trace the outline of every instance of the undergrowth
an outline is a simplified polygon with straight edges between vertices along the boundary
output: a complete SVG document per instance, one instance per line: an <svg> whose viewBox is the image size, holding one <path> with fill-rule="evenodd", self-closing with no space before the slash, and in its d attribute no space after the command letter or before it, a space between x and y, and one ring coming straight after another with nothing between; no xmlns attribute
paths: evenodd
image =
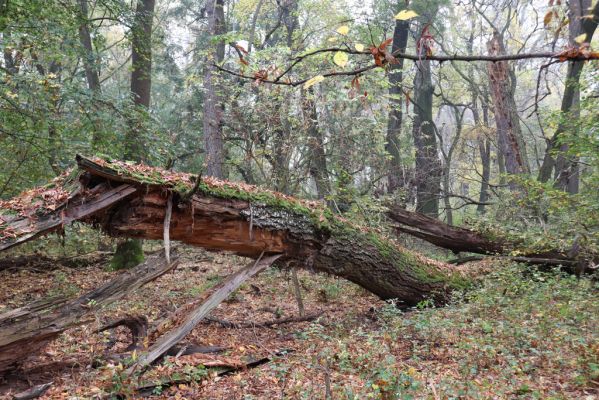
<svg viewBox="0 0 599 400"><path fill-rule="evenodd" d="M599 284L588 278L578 279L570 275L538 272L515 264L490 275L477 289L456 296L452 304L443 308L429 308L427 304L405 314L391 304L377 311L381 328L371 332L360 327L349 330L339 327L328 330L315 323L303 333L305 338L316 343L310 367L314 373L322 374L328 369L334 398L355 399L371 398L394 399L440 398L451 399L529 398L534 399L567 399L599 393ZM310 386L292 395L301 398L322 395L322 389ZM296 375L298 382L304 378Z"/></svg>

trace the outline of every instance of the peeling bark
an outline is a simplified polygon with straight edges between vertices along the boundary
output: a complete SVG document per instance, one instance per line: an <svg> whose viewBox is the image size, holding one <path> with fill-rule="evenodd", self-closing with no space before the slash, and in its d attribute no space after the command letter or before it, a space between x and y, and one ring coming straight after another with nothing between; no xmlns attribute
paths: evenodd
<svg viewBox="0 0 599 400"><path fill-rule="evenodd" d="M504 159L506 172L509 174L521 174L530 172L526 155L524 142L523 140L513 92L514 83L508 65L506 61L498 61L500 62L488 63L488 70L497 131L498 146ZM487 44L490 55L498 55L505 54L505 50L502 36L497 32L495 32L492 39Z"/></svg>

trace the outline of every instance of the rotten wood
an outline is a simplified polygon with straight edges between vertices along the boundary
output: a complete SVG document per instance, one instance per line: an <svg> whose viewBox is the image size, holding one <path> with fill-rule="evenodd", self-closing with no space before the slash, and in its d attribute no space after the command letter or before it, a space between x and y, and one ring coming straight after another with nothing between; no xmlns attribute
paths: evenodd
<svg viewBox="0 0 599 400"><path fill-rule="evenodd" d="M173 195L172 192L169 192L167 201L167 205L165 215L163 231L163 239L164 243L165 255L167 263L171 262L170 261L170 228L172 212L172 199Z"/></svg>
<svg viewBox="0 0 599 400"><path fill-rule="evenodd" d="M224 327L228 328L239 329L243 329L257 327L271 327L284 324L311 321L315 320L321 316L325 312L320 311L315 313L304 315L297 317L291 317L262 322L234 322L212 317L205 318L207 322L216 323Z"/></svg>
<svg viewBox="0 0 599 400"><path fill-rule="evenodd" d="M271 356L253 359L243 363L236 362L234 363L228 363L224 360L220 364L220 371L215 375L220 376L224 376L232 374L239 370L254 368L272 361L276 357L283 357L293 352L293 349L287 349L274 352ZM159 386L163 389L176 385L192 383L192 378L171 378L157 383L150 383L140 386L138 386L136 390L138 395L142 397L147 397L152 395L155 389Z"/></svg>
<svg viewBox="0 0 599 400"><path fill-rule="evenodd" d="M95 331L96 334L108 330L112 330L120 326L126 327L131 333L132 338L131 343L124 351L132 351L139 348L139 343L147 337L148 329L148 321L146 317L142 315L127 315L107 324ZM114 341L110 341L107 347L110 348L114 346Z"/></svg>
<svg viewBox="0 0 599 400"><path fill-rule="evenodd" d="M85 317L102 307L119 299L149 282L159 277L174 268L178 263L176 257L170 264L165 262L164 254L155 254L148 257L145 262L119 275L98 288L65 303L63 299L36 302L33 306L27 306L0 315L0 375L24 361L28 356L37 352L67 329L87 323Z"/></svg>
<svg viewBox="0 0 599 400"><path fill-rule="evenodd" d="M36 385L24 391L17 394L13 395L13 400L29 400L37 398L41 396L52 386L54 381L43 384Z"/></svg>
<svg viewBox="0 0 599 400"><path fill-rule="evenodd" d="M422 239L440 247L448 249L455 253L464 252L469 252L485 254L498 254L504 252L506 248L506 244L500 240L489 240L476 231L446 224L439 220L420 213L408 211L398 206L394 206L389 209L387 214L390 218L399 223L396 227L397 230Z"/></svg>
<svg viewBox="0 0 599 400"><path fill-rule="evenodd" d="M0 252L55 230L74 221L83 219L89 216L100 212L131 195L138 190L133 186L124 184L112 189L107 189L101 192L95 197L86 197L84 203L77 205L76 203L77 197L61 207L56 211L36 219L29 216L17 218L9 222L7 227L3 227L3 229L9 229L17 235L16 239L10 240L5 240L0 242Z"/></svg>
<svg viewBox="0 0 599 400"><path fill-rule="evenodd" d="M452 251L456 253L465 252L483 254L508 258L514 261L537 265L560 265L572 268L588 263L582 259L578 259L578 254L556 250L522 252L520 243L500 238L489 239L480 233L469 229L448 225L441 221L416 212L408 211L398 206L393 206L386 215L400 224L395 226L396 230L427 241L435 245ZM479 261L480 257L467 257L464 262ZM510 256L509 253L517 249L522 256ZM449 264L461 264L460 259Z"/></svg>
<svg viewBox="0 0 599 400"><path fill-rule="evenodd" d="M214 288L207 297L198 300L184 308L186 310L193 305L194 309L188 313L184 320L179 323L177 328L173 329L158 339L146 352L140 353L137 363L128 369L128 373L130 374L137 370L143 371L146 367L160 357L181 340L203 319L215 308L243 283L248 279L254 276L265 269L282 256L280 255L274 255L263 258L259 257L257 261L250 264L231 275L224 281ZM181 316L176 313L174 319L176 319Z"/></svg>

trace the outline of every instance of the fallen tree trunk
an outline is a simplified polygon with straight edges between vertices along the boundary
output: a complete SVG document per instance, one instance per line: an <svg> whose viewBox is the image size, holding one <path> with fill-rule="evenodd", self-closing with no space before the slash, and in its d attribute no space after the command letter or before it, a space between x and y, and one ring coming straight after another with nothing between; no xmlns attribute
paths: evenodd
<svg viewBox="0 0 599 400"><path fill-rule="evenodd" d="M302 201L281 194L259 189L250 185L230 183L207 178L194 187L192 176L146 167L133 168L123 163L90 160L79 157L79 167L91 176L87 181L90 188L109 180L114 185L120 184L144 185L135 195L118 202L109 213L97 213L84 220L102 226L110 235L161 240L164 236L163 226L169 193L174 192L169 239L213 250L226 250L256 259L260 254L281 254L281 262L293 262L302 267L348 279L384 299L396 299L399 306L413 306L426 299L432 299L442 304L451 290L467 286L470 280L446 264L431 260L409 251L372 231L358 227L335 215L320 203ZM193 187L196 192L188 201L184 201Z"/></svg>
<svg viewBox="0 0 599 400"><path fill-rule="evenodd" d="M446 224L439 220L416 212L411 212L398 206L393 206L387 213L389 217L400 224L395 226L397 230L422 239L442 248L448 249L456 253L463 252L470 252L484 254L499 254L504 252L508 245L502 240L490 240L479 233L471 230Z"/></svg>
<svg viewBox="0 0 599 400"><path fill-rule="evenodd" d="M502 238L489 238L478 232L469 229L448 225L441 221L416 212L408 211L398 206L393 206L386 215L400 224L395 226L396 230L427 241L435 245L452 251L456 253L465 252L492 255L502 255L511 258L515 261L538 265L563 265L577 271L579 264L584 264L586 260L578 259L577 252L555 250L535 251L523 250L523 244L519 242ZM518 256L509 256L513 252L517 252ZM480 260L472 258L468 261Z"/></svg>
<svg viewBox="0 0 599 400"><path fill-rule="evenodd" d="M166 263L163 253L151 256L142 264L120 275L98 288L66 303L64 299L34 302L32 306L23 307L0 315L0 374L13 368L17 364L25 360L27 356L35 353L66 330L85 323L84 317L89 314L131 292L162 275L176 266L178 262L176 258L172 263ZM58 306L61 302L66 304Z"/></svg>
<svg viewBox="0 0 599 400"><path fill-rule="evenodd" d="M190 175L148 167L98 159L92 160L77 156L81 186L76 195L60 206L52 206L56 210L42 213L33 212L0 226L0 250L58 228L74 219L102 227L110 235L161 240L165 237L164 226L168 199L172 196L172 212L168 238L212 250L226 250L256 259L260 254L282 254L280 262L293 262L298 266L348 279L384 299L397 299L399 306L413 306L426 299L433 299L439 303L446 301L449 291L466 286L469 280L450 266L415 254L372 231L356 226L334 214L321 203L303 201L248 185L205 178L198 182Z"/></svg>

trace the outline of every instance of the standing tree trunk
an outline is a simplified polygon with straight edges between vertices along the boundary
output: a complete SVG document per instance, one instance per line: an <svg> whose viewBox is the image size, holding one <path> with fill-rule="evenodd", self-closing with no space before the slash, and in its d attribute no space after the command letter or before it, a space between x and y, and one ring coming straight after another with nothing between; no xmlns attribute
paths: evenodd
<svg viewBox="0 0 599 400"><path fill-rule="evenodd" d="M79 28L79 39L84 52L83 62L88 88L95 93L101 91L99 76L98 65L95 59L94 54L89 27L89 23L88 0L79 0L79 9L81 21Z"/></svg>
<svg viewBox="0 0 599 400"><path fill-rule="evenodd" d="M99 66L95 56L90 33L89 22L88 0L78 0L80 17L81 21L79 27L79 39L83 52L83 62L88 88L94 96L101 94L101 89L99 71ZM93 149L97 149L100 141L101 122L99 118L93 117L94 130L91 144Z"/></svg>
<svg viewBox="0 0 599 400"><path fill-rule="evenodd" d="M417 195L417 211L436 218L439 213L439 202L441 166L438 154L434 123L432 118L433 90L430 60L424 60L417 63L417 69L414 81L414 109L415 113L413 125L413 136L416 149L415 176Z"/></svg>
<svg viewBox="0 0 599 400"><path fill-rule="evenodd" d="M152 27L155 4L155 0L138 0L132 31L132 37L131 41L132 47L131 95L138 114L130 119L130 126L125 139L125 159L140 161L145 158L144 141L139 137L142 133L142 128L140 118L142 114L147 113L150 105L151 93L152 53Z"/></svg>
<svg viewBox="0 0 599 400"><path fill-rule="evenodd" d="M314 91L310 87L307 92L302 91L302 110L308 135L308 146L310 150L309 169L310 176L314 179L316 186L318 199L323 199L330 194L331 190L328 173L326 156L324 146L324 142L321 130L318 124L318 116L314 99Z"/></svg>
<svg viewBox="0 0 599 400"><path fill-rule="evenodd" d="M138 0L132 32L132 52L131 95L135 109L134 115L129 117L129 127L125 139L125 159L139 161L146 158L145 146L143 138L143 120L150 107L151 97L152 51L152 27L155 4L155 0ZM132 239L119 243L110 264L112 268L116 270L131 267L131 260L142 261L144 257L141 239Z"/></svg>
<svg viewBox="0 0 599 400"><path fill-rule="evenodd" d="M489 139L481 135L478 140L480 156L481 158L482 168L481 185L479 197L479 203L477 206L477 211L480 215L485 213L485 206L489 198L489 194L488 192L489 188L490 172L491 150L491 143Z"/></svg>
<svg viewBox="0 0 599 400"><path fill-rule="evenodd" d="M204 73L204 87L205 93L203 122L205 154L206 175L220 178L224 178L224 151L222 125L223 125L223 107L220 90L219 75L214 63L220 63L224 58L225 45L224 40L219 39L216 44L211 44L206 61ZM225 34L224 6L224 0L211 0L207 5L208 30L211 37Z"/></svg>
<svg viewBox="0 0 599 400"><path fill-rule="evenodd" d="M396 64L389 64L389 107L390 107L388 119L386 143L385 149L390 156L388 173L387 177L388 183L388 193L392 193L400 187L405 185L405 178L401 162L400 141L401 129L403 117L402 108L402 91L404 59L400 58ZM399 51L403 53L406 51L409 29L409 21L396 20L393 37L392 52Z"/></svg>
<svg viewBox="0 0 599 400"><path fill-rule="evenodd" d="M522 174L530 172L526 158L525 149L516 108L513 89L514 83L510 74L509 67L506 61L500 61L498 62L488 63L488 71L491 88L491 92L494 108L498 145L505 164L505 169L508 174ZM487 44L490 55L498 55L505 54L505 49L502 36L496 31L491 39Z"/></svg>
<svg viewBox="0 0 599 400"><path fill-rule="evenodd" d="M577 158L568 158L568 144L561 144L559 150L556 161L552 154L564 132L570 128L570 120L578 120L579 116L578 102L580 97L579 88L580 77L584 66L584 61L569 61L564 92L561 107L562 118L553 136L548 140L545 155L539 172L538 181L548 182L555 167L556 187L571 193L577 193L579 184L579 171ZM599 21L599 2L596 2L592 10L592 18L584 18L591 6L591 0L571 0L570 5L570 18L569 31L570 45L579 46L573 39L582 34L585 34L585 42L590 43Z"/></svg>

